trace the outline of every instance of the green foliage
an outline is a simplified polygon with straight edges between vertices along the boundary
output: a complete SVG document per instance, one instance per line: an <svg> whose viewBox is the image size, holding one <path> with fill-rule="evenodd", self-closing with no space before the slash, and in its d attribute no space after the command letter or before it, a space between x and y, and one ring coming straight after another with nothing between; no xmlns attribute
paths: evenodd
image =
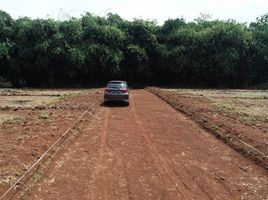
<svg viewBox="0 0 268 200"><path fill-rule="evenodd" d="M252 56L251 66L252 72L251 76L252 84L256 85L257 84L267 82L268 78L267 79L268 69L268 13L260 18L259 17L255 23L251 23L250 27L252 34L252 44L251 48Z"/></svg>
<svg viewBox="0 0 268 200"><path fill-rule="evenodd" d="M111 79L124 79L131 83L144 84L173 85L203 87L246 87L268 83L268 14L259 18L248 26L231 20L227 21L212 20L208 14L202 14L192 22L186 22L184 18L169 19L161 26L157 25L155 21L136 19L132 21L123 20L118 14L108 13L106 17L100 17L87 13L80 18L74 18L64 21L56 21L49 19L30 19L25 17L14 20L5 11L0 11L0 77L7 82L11 82L13 86L53 87L85 86L102 84Z"/></svg>
<svg viewBox="0 0 268 200"><path fill-rule="evenodd" d="M0 43L0 59L3 59L9 57L9 45L7 43L3 42L4 43Z"/></svg>
<svg viewBox="0 0 268 200"><path fill-rule="evenodd" d="M0 10L0 41L5 41L7 38L12 37L13 29L13 25L14 21L13 20L9 14L5 12Z"/></svg>
<svg viewBox="0 0 268 200"><path fill-rule="evenodd" d="M262 83L262 84L254 86L254 87L251 88L253 89L264 90L268 90L268 83ZM268 99L268 97L263 97L264 99Z"/></svg>
<svg viewBox="0 0 268 200"><path fill-rule="evenodd" d="M10 83L7 79L6 79L0 76L0 89L1 87L5 88L12 87L11 81Z"/></svg>

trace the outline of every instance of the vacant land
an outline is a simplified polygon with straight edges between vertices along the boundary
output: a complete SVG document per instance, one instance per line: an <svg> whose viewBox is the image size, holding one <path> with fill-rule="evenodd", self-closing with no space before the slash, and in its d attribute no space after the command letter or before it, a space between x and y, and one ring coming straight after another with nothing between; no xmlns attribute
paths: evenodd
<svg viewBox="0 0 268 200"><path fill-rule="evenodd" d="M250 123L254 123L258 125L258 123L264 122L263 126L264 125L268 125L268 91L252 90L197 90L175 89L165 89L168 91L174 92L181 96L185 96L190 98L201 97L208 98L211 102L215 112L222 111L226 115L232 117L237 117L242 120L244 120Z"/></svg>
<svg viewBox="0 0 268 200"><path fill-rule="evenodd" d="M127 107L119 104L101 105L90 121L82 121L79 127L79 136L71 143L63 145L59 153L55 156L47 169L36 174L39 180L29 192L22 191L17 194L24 199L115 199L165 199L170 200L185 199L260 199L266 200L268 196L268 178L267 170L251 161L229 146L216 138L210 133L210 129L205 130L200 127L200 122L192 117L194 112L196 117L201 115L208 120L210 115L205 116L201 111L207 113L211 112L217 116L230 117L217 107L211 95L186 93L182 94L175 91L168 91L155 88L148 89L167 101L171 99L177 102L188 116L176 110L154 95L144 90L137 90L131 91L130 106ZM26 118L26 124L30 123L35 129L26 134L33 137L19 139L20 133L26 131L23 127L24 121L16 126L16 130L5 121L0 128L6 133L1 132L0 172L2 179L0 194L7 188L8 183L14 181L19 174L23 171L21 163L29 163L38 157L59 134L72 120L81 114L92 101L101 100L102 91L89 91L85 94L80 94L46 105L44 111L41 106L35 115L30 118ZM261 136L250 139L258 141L263 136L262 143L267 140L263 128L266 122L260 121L261 127L256 126L255 130L260 131ZM7 141L14 141L14 153L10 157L11 150ZM242 119L237 120L238 127L244 125ZM217 122L212 120L214 130L222 129L213 123ZM57 112L50 115L54 108ZM32 108L23 111L32 112ZM10 160L2 159L2 155ZM4 112L19 112L8 110ZM252 128L250 123L246 127ZM2 143L7 145L2 147ZM186 100L182 103L182 99Z"/></svg>
<svg viewBox="0 0 268 200"><path fill-rule="evenodd" d="M171 89L149 88L148 90L160 97L173 106L173 107L189 116L204 128L208 130L241 153L255 161L256 163L260 164L266 168L268 167L268 91L250 90L203 90Z"/></svg>
<svg viewBox="0 0 268 200"><path fill-rule="evenodd" d="M21 176L40 156L76 119L92 103L99 100L101 95L97 90L23 90L1 89L0 92L0 196L8 187L11 184Z"/></svg>

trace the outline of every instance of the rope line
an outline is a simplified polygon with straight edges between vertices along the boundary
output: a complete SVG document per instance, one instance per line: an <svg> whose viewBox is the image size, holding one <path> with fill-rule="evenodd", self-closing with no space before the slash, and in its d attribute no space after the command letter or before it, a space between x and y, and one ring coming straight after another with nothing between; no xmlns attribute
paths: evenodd
<svg viewBox="0 0 268 200"><path fill-rule="evenodd" d="M267 155L255 148L242 140L240 139L236 139L239 141L250 148L254 150L260 154L265 157L268 157Z"/></svg>

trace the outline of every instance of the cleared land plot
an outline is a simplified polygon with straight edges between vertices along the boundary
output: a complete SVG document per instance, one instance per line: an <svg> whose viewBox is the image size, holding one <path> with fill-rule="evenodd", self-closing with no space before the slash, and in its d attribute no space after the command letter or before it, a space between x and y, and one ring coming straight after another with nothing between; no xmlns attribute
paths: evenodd
<svg viewBox="0 0 268 200"><path fill-rule="evenodd" d="M193 199L204 200L211 199L253 199L266 200L268 196L268 189L267 171L242 156L227 145L223 143L207 132L201 129L198 125L183 114L176 111L158 98L143 90L131 91L130 107L120 105L102 106L97 114L90 123L81 123L81 136L71 145L64 149L64 153L57 157L44 177L37 185L36 189L27 199L45 200L64 199L105 199L115 200L122 199L129 199L136 200L140 199L153 200L160 199L164 200Z"/></svg>
<svg viewBox="0 0 268 200"><path fill-rule="evenodd" d="M149 88L147 89L169 103L178 110L183 112L191 117L195 121L205 128L211 131L215 135L220 138L246 156L251 158L258 163L267 168L268 166L268 111L268 91L250 90L201 90L179 89L171 89Z"/></svg>
<svg viewBox="0 0 268 200"><path fill-rule="evenodd" d="M14 199L36 199L40 200L69 199L108 199L112 200L125 199L161 199L165 200L212 199L254 199L266 200L268 196L268 176L267 171L228 146L200 127L191 116L185 112L188 116L177 111L156 96L143 90L133 90L130 96L130 106L115 104L107 106L101 104L96 113L88 121L84 120L79 124L77 137L61 147L59 152L44 170L37 171L33 179L38 181L29 182L30 190L20 187L21 191L17 193ZM36 160L71 122L81 114L92 101L102 99L103 92L92 91L87 94L75 96L58 101L55 105L39 109L27 110L8 111L12 112L20 112L27 118L16 124L3 123L0 127L0 194L28 168L30 163ZM195 112L205 112L207 120L214 111L209 110L209 99L190 97L176 98L181 95L155 89L150 92L177 100L184 100L184 108L189 103L191 109L196 108ZM222 116L219 112L216 116Z"/></svg>
<svg viewBox="0 0 268 200"><path fill-rule="evenodd" d="M263 122L268 123L268 91L254 90L200 90L192 89L194 90L184 89L166 89L167 91L171 91L183 96L192 97L203 97L211 100L211 104L216 112L221 111L227 115L231 117L238 117L243 120L251 122Z"/></svg>
<svg viewBox="0 0 268 200"><path fill-rule="evenodd" d="M34 110L39 110L58 107L73 108L75 105L64 104L64 100L68 98L89 93L92 90L37 90L32 89L28 90L10 89L0 89L0 124L7 121L10 122L15 121L19 121L24 117L19 114L21 112L13 112L11 111ZM75 106L79 108L79 105Z"/></svg>
<svg viewBox="0 0 268 200"><path fill-rule="evenodd" d="M43 96L0 96L0 104L2 108L9 107L16 108L20 107L21 108L32 108L40 106L45 106L49 104L54 103L58 100L60 99L60 97L50 96L52 97L47 96L41 97Z"/></svg>
<svg viewBox="0 0 268 200"><path fill-rule="evenodd" d="M36 161L61 134L85 111L85 109L93 103L100 100L101 94L96 90L72 90L68 91L58 90L20 90L2 89L0 93L0 195L29 168L34 161Z"/></svg>
<svg viewBox="0 0 268 200"><path fill-rule="evenodd" d="M35 89L0 89L0 96L65 96L81 94L82 93L90 91L88 90L84 90L78 89L68 90L58 89L60 90L53 89L49 90L41 89L43 90Z"/></svg>

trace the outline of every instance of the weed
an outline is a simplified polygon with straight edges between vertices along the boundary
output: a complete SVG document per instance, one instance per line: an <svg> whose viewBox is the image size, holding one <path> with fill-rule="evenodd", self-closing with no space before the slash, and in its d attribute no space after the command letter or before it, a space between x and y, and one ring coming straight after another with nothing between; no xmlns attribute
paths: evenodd
<svg viewBox="0 0 268 200"><path fill-rule="evenodd" d="M41 171L37 171L34 176L34 180L36 181L40 179L41 177L42 179L43 173Z"/></svg>
<svg viewBox="0 0 268 200"><path fill-rule="evenodd" d="M70 95L66 94L64 94L60 96L59 99L60 100L64 100Z"/></svg>
<svg viewBox="0 0 268 200"><path fill-rule="evenodd" d="M38 115L38 119L44 120L49 118L49 114L46 112L42 112Z"/></svg>
<svg viewBox="0 0 268 200"><path fill-rule="evenodd" d="M0 177L0 184L7 185L12 184L16 179L16 177L14 176L8 175L10 176L6 176Z"/></svg>
<svg viewBox="0 0 268 200"><path fill-rule="evenodd" d="M218 100L211 104L216 112L223 112L224 115L228 117L237 117L243 120L255 122L257 121L264 122L268 119L264 116L264 115L252 113L254 112L250 111L252 112L248 112L242 109L243 107L242 108L237 105L229 103L223 101Z"/></svg>
<svg viewBox="0 0 268 200"><path fill-rule="evenodd" d="M217 131L219 127L217 125L213 125L212 128L214 131Z"/></svg>
<svg viewBox="0 0 268 200"><path fill-rule="evenodd" d="M229 110L233 110L234 109L231 104L226 103L228 102L220 101L214 101L216 102L212 103L213 108L217 111Z"/></svg>
<svg viewBox="0 0 268 200"><path fill-rule="evenodd" d="M4 118L0 120L0 124L3 123L10 124L14 124L19 125L23 123L24 118L20 117L13 117L15 116L11 117L13 116L5 118Z"/></svg>

